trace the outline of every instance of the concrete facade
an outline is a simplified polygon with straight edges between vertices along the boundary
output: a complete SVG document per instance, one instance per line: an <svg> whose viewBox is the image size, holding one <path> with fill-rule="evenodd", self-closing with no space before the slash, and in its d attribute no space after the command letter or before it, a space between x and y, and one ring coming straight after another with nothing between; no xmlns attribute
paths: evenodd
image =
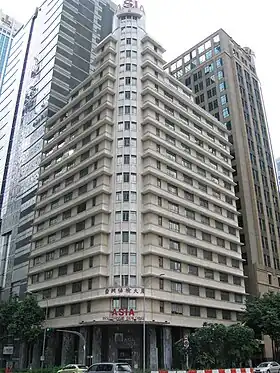
<svg viewBox="0 0 280 373"><path fill-rule="evenodd" d="M47 326L58 329L86 330L88 362L126 360L136 368L143 365L143 322L146 322L146 366L170 369L174 363L174 343L193 328L201 327L204 322L219 322L230 324L241 319L245 296L245 289L238 221L231 162L229 134L225 126L197 105L190 90L164 71L163 48L145 32L145 10L127 2L116 11L114 32L98 45L95 72L71 92L70 102L47 122L41 164L29 266L28 290L37 295L42 307L49 307ZM73 358L81 359L78 341L74 338L73 343L62 343L57 351L68 346ZM66 350L61 354L66 363ZM48 343L50 349L55 345Z"/></svg>

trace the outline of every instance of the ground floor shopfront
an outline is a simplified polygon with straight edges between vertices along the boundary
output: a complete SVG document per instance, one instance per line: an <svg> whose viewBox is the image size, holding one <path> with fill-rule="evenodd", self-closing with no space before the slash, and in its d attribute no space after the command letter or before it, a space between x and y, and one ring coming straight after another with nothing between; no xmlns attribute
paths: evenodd
<svg viewBox="0 0 280 373"><path fill-rule="evenodd" d="M70 329L79 332L85 337L86 343L86 364L89 365L93 363L105 361L113 362L124 361L129 363L135 369L143 367L143 324L136 324L132 323L122 324L111 324L102 325L89 325ZM156 370L160 368L168 369L180 367L180 360L177 352L174 346L177 341L190 331L185 328L173 327L168 325L146 324L146 331L145 356L147 369ZM83 344L78 336L54 330L47 333L46 347L45 352L45 366L59 366L72 363L83 363ZM42 341L34 346L33 350L30 355L26 349L22 348L19 357L10 356L10 361L14 361L13 365L17 368L24 368L31 364L27 360L32 361L32 369L40 367L40 358L42 355Z"/></svg>

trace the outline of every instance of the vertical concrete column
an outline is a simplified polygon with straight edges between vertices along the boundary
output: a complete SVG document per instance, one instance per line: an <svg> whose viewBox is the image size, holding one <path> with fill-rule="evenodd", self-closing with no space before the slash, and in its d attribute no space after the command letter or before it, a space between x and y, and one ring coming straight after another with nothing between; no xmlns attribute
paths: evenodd
<svg viewBox="0 0 280 373"><path fill-rule="evenodd" d="M32 369L39 369L40 367L40 358L42 351L42 345L39 340L38 342L34 344L33 348L32 359Z"/></svg>
<svg viewBox="0 0 280 373"><path fill-rule="evenodd" d="M85 345L86 349L85 354L86 360L84 361L83 362L84 356L84 354L83 343L80 337L79 339L79 345L78 360L79 364L84 364L84 362L87 366L88 362L87 360L88 353L87 347ZM87 342L88 339L88 327L81 327L79 331L85 338Z"/></svg>
<svg viewBox="0 0 280 373"><path fill-rule="evenodd" d="M27 344L24 342L20 344L19 357L19 369L23 369L26 368L26 363L28 359L27 355L28 353L27 348Z"/></svg>
<svg viewBox="0 0 280 373"><path fill-rule="evenodd" d="M164 369L170 370L172 365L172 339L171 328L169 327L163 327L163 333L162 331L163 339L162 338L163 346L163 351L164 365Z"/></svg>
<svg viewBox="0 0 280 373"><path fill-rule="evenodd" d="M149 363L147 368L148 368L153 371L157 371L158 369L158 353L157 344L156 331L155 327L150 327L149 330Z"/></svg>
<svg viewBox="0 0 280 373"><path fill-rule="evenodd" d="M63 333L62 349L61 356L61 365L64 365L73 363L74 359L74 335L67 333Z"/></svg>
<svg viewBox="0 0 280 373"><path fill-rule="evenodd" d="M92 350L93 362L96 363L97 363L101 362L101 353L102 335L101 328L97 326L94 326L93 329L93 333Z"/></svg>
<svg viewBox="0 0 280 373"><path fill-rule="evenodd" d="M55 335L51 335L51 336L47 338L45 352L45 359L44 366L46 367L50 367L55 365L56 347L57 349L56 337Z"/></svg>

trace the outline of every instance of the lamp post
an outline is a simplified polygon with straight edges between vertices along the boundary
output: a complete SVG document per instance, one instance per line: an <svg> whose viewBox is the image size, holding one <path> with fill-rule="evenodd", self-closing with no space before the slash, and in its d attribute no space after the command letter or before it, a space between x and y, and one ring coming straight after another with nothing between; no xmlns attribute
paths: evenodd
<svg viewBox="0 0 280 373"><path fill-rule="evenodd" d="M43 371L45 356L46 339L47 333L47 329L46 325L48 316L48 299L46 299L46 303L45 316L45 323L43 339L42 353L41 358L41 372Z"/></svg>
<svg viewBox="0 0 280 373"><path fill-rule="evenodd" d="M146 349L146 294L145 277L143 280L143 373L145 373L146 367L146 355L145 357ZM162 274L159 275L159 277L162 277L166 275L162 273Z"/></svg>

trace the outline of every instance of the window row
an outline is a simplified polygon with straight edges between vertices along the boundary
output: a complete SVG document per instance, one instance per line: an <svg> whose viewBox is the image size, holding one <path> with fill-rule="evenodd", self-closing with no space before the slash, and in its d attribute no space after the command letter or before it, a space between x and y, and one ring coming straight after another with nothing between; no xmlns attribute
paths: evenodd
<svg viewBox="0 0 280 373"><path fill-rule="evenodd" d="M231 283L238 286L242 286L242 278L240 277L223 272L216 272L212 269L199 267L195 265L190 265L173 260L169 260L169 268L164 264L166 264L162 257L159 257L159 267L171 270L177 272L188 274L199 277L203 277L199 275L201 275L205 278L211 280L219 281L224 283ZM232 281L230 282L230 277L232 277Z"/></svg>
<svg viewBox="0 0 280 373"><path fill-rule="evenodd" d="M64 229L59 230L55 233L48 235L46 239L43 238L35 241L35 248L39 248L42 247L47 244L52 244L59 241L64 238L74 235L79 232L84 231L96 225L96 217L95 215L87 218L75 224L70 227L62 228ZM102 221L102 215L99 216L100 220L100 224Z"/></svg>
<svg viewBox="0 0 280 373"><path fill-rule="evenodd" d="M192 245L187 245L187 244L177 240L169 238L166 238L162 236L157 236L157 243L159 247L161 247L180 252L193 256L203 258L207 256L208 256L208 260L210 260L210 255L212 254L206 254L206 250L200 249ZM230 250L234 252L238 252L238 245L235 243L230 242ZM235 262L232 258L232 266L233 266L237 268L240 266L237 267L237 262ZM203 251L203 255L201 254L201 250Z"/></svg>
<svg viewBox="0 0 280 373"><path fill-rule="evenodd" d="M46 262L48 262L70 255L74 253L94 246L95 244L95 236L92 236L87 239L77 241L72 244L64 246L56 250L53 250L45 254L39 255L33 258L33 266L36 266Z"/></svg>
<svg viewBox="0 0 280 373"><path fill-rule="evenodd" d="M69 264L62 265L55 269L51 269L46 271L42 273L35 274L31 276L31 280L32 284L33 284L44 281L63 276L70 275L74 273L89 269L93 267L93 263L94 263L93 257L91 257L87 260L80 260L68 265Z"/></svg>

